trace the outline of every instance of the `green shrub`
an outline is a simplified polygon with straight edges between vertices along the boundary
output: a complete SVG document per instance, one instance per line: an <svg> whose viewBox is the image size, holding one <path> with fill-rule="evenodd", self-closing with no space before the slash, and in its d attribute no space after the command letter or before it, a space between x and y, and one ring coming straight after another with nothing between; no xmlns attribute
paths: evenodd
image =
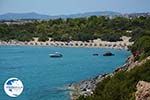
<svg viewBox="0 0 150 100"><path fill-rule="evenodd" d="M136 56L136 60L141 60L149 56L150 56L150 36L144 35L146 36L143 36L137 39L133 45L132 45L131 49L132 53Z"/></svg>
<svg viewBox="0 0 150 100"><path fill-rule="evenodd" d="M43 35L39 37L38 40L39 41L40 41L44 42L49 40L49 38L47 36Z"/></svg>
<svg viewBox="0 0 150 100"><path fill-rule="evenodd" d="M122 34L112 33L107 33L103 34L99 37L104 41L110 41L111 42L122 41L122 39L120 39L121 35Z"/></svg>

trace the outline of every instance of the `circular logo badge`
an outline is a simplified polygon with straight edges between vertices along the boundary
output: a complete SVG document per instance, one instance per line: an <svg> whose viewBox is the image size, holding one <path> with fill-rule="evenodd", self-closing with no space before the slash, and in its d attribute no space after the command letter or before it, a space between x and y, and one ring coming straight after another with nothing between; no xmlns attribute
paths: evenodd
<svg viewBox="0 0 150 100"><path fill-rule="evenodd" d="M22 93L23 89L23 83L21 82L22 81L17 78L9 78L4 84L4 90L8 96L12 97L16 97L20 95Z"/></svg>

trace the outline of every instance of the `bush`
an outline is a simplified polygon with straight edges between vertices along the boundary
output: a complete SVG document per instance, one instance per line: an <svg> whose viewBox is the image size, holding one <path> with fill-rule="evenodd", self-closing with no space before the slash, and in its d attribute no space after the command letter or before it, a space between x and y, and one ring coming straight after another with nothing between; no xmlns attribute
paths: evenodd
<svg viewBox="0 0 150 100"><path fill-rule="evenodd" d="M123 40L119 38L121 38L121 35L116 33L107 33L103 34L99 37L104 41L109 41L112 42L121 41Z"/></svg>
<svg viewBox="0 0 150 100"><path fill-rule="evenodd" d="M131 50L134 55L137 59L138 61L140 59L141 60L149 56L150 56L150 36L143 36L141 37L135 41L135 42L131 48Z"/></svg>
<svg viewBox="0 0 150 100"><path fill-rule="evenodd" d="M44 36L40 36L38 39L38 41L40 41L44 42L49 40L49 38L48 37L43 35Z"/></svg>
<svg viewBox="0 0 150 100"><path fill-rule="evenodd" d="M16 36L15 36L11 39L15 39L19 41L29 41L33 40L32 35L32 34L25 31L23 31L16 33Z"/></svg>

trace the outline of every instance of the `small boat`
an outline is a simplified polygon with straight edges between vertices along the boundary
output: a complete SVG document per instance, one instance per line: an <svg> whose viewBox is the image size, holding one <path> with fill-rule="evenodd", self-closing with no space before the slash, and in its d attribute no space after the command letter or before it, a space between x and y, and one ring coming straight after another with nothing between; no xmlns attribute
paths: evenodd
<svg viewBox="0 0 150 100"><path fill-rule="evenodd" d="M95 53L94 52L93 56L99 56L99 54Z"/></svg>
<svg viewBox="0 0 150 100"><path fill-rule="evenodd" d="M49 54L50 57L54 58L58 58L63 57L63 55L57 52L56 52L52 54Z"/></svg>
<svg viewBox="0 0 150 100"><path fill-rule="evenodd" d="M104 56L114 56L114 54L110 52L107 52L102 55Z"/></svg>

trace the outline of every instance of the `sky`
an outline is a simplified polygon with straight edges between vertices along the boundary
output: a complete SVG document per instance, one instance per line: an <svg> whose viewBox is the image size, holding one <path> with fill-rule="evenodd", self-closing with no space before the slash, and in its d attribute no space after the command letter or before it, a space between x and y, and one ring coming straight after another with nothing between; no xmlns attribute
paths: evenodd
<svg viewBox="0 0 150 100"><path fill-rule="evenodd" d="M21 13L34 12L42 14L51 15L66 15L80 13L88 12L101 11L113 11L123 13L143 12L150 12L150 0L0 0L0 14L9 13Z"/></svg>

